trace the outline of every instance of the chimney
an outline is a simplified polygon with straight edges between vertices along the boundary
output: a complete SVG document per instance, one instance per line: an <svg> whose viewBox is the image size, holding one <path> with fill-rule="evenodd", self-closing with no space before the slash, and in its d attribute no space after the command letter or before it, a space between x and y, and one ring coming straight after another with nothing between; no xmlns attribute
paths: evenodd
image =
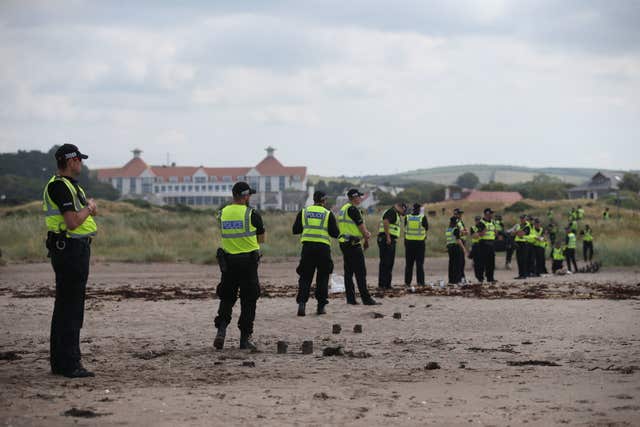
<svg viewBox="0 0 640 427"><path fill-rule="evenodd" d="M274 152L276 149L270 146L268 146L265 150L267 153L267 157L274 157Z"/></svg>
<svg viewBox="0 0 640 427"><path fill-rule="evenodd" d="M140 158L140 156L142 152L142 150L136 148L132 150L132 152L134 156L134 158Z"/></svg>

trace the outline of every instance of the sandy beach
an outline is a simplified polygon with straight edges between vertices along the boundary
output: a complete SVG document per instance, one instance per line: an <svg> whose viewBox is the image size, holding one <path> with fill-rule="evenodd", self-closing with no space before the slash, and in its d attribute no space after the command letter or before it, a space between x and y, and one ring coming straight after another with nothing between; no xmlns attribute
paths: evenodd
<svg viewBox="0 0 640 427"><path fill-rule="evenodd" d="M393 292L376 292L377 260L368 260L368 281L381 306L346 306L343 295L333 294L325 316L316 316L312 300L306 317L296 317L296 258L262 262L260 274L264 295L258 302L255 336L260 352L238 351L237 309L224 351L213 350L213 316L218 306L214 291L219 279L218 267L186 264L142 264L96 263L92 265L81 346L84 364L96 373L96 378L72 380L50 374L48 359L48 338L53 301L53 272L48 264L22 264L0 267L0 424L10 426L57 425L384 425L637 425L640 421L640 268L603 268L599 273L516 281L514 271L497 270L497 286L456 288L418 287L414 294L402 286L403 259L396 260ZM426 263L427 281L436 283L446 275L446 259L428 259ZM306 340L313 340L314 354L302 355L300 345ZM288 341L288 354L276 354L276 342ZM334 323L342 326L339 334L331 333ZM336 259L336 273L342 271L341 259ZM354 333L354 325L362 325L362 333Z"/></svg>

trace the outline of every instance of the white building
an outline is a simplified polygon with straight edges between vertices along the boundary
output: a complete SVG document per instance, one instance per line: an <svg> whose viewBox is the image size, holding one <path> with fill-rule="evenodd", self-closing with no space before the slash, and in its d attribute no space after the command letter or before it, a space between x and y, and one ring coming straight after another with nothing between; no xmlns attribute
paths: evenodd
<svg viewBox="0 0 640 427"><path fill-rule="evenodd" d="M273 155L275 149L268 146L266 157L254 167L220 167L216 168L200 166L148 166L141 157L142 150L137 149L133 150L134 157L122 167L97 169L97 176L100 181L108 183L119 190L122 198L143 198L157 204L200 206L219 206L231 200L231 188L237 181L245 181L258 191L252 198L252 205L262 209L280 209L295 212L303 207L307 198L307 167L284 167Z"/></svg>

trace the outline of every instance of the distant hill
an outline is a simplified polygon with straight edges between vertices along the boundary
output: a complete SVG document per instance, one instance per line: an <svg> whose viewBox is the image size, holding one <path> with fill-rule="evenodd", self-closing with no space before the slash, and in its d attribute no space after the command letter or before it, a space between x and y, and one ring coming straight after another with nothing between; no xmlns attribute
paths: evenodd
<svg viewBox="0 0 640 427"><path fill-rule="evenodd" d="M363 181L379 184L386 183L393 185L402 185L410 182L423 181L429 181L445 185L454 184L458 176L470 171L479 177L481 183L497 182L512 184L530 181L535 175L542 174L558 178L564 182L572 184L579 184L588 180L599 171L610 174L616 174L622 176L624 172L604 169L578 168L536 168L502 165L461 165L457 166L448 166L414 170L392 175L372 175L361 177Z"/></svg>

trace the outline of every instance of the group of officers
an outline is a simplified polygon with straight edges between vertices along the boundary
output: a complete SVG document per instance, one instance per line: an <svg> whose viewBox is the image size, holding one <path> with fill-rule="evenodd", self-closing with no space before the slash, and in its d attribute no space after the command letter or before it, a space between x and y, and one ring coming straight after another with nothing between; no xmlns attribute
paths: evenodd
<svg viewBox="0 0 640 427"><path fill-rule="evenodd" d="M98 230L94 218L99 213L95 201L87 197L77 180L82 170L82 160L87 158L74 144L63 144L56 152L57 172L46 184L43 193L43 207L48 234L46 244L55 276L56 288L50 340L50 361L52 373L72 378L95 376L81 364L80 332L83 322L86 285L88 278L91 240ZM328 302L329 277L333 270L330 242L337 238L343 258L346 303L352 305L358 304L355 291L356 283L362 305L377 305L367 288L364 250L369 247L372 234L367 228L359 208L364 196L357 188L347 190L348 200L335 215L326 207L327 195L320 190L313 194L313 205L304 208L297 214L292 229L293 235L300 235L302 250L297 272L299 277L297 298L298 316L305 316L314 274L316 278L315 298L317 302L316 314L325 315ZM232 189L232 202L219 211L218 221L221 235L221 245L216 255L222 274L216 292L220 300L214 322L217 332L213 341L216 349L223 349L234 305L240 298L240 314L238 322L241 349L256 349L252 337L257 301L260 295L258 268L261 254L259 245L265 242L266 231L260 214L249 206L250 197L257 192L245 182L237 182ZM494 211L488 207L468 230L465 226L460 209L455 209L445 234L449 260L449 282L453 284L465 282L464 267L467 254L473 261L477 281L495 283L495 239L507 241L507 264L514 247L517 255L519 278L547 273L544 266L546 242L555 240L555 233L542 228L539 220L522 214L519 224L506 231L499 215L494 219ZM383 213L378 227L376 240L380 254L378 287L383 290L390 289L397 242L403 224L406 262L404 284L411 285L414 265L418 285L424 285L425 242L429 225L419 203L409 208L403 203L397 203ZM570 222L564 246L557 240L552 253L554 272L563 258L575 265L576 231ZM591 231L587 225L582 233L585 245L589 243L593 255ZM472 248L467 249L468 238Z"/></svg>

